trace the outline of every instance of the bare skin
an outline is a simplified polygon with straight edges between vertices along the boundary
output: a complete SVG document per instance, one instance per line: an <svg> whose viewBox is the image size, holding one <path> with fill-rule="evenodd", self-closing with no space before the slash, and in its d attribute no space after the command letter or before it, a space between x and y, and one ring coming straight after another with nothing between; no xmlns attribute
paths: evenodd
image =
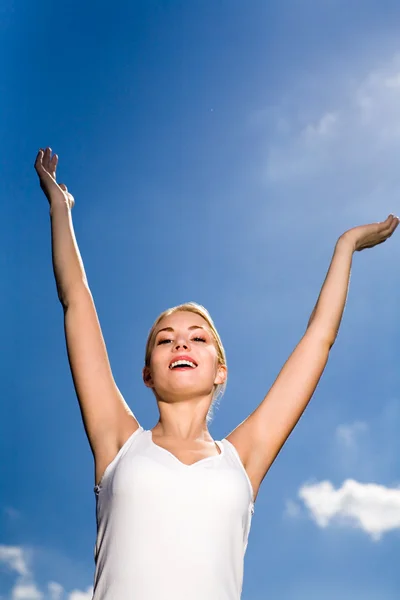
<svg viewBox="0 0 400 600"><path fill-rule="evenodd" d="M212 399L215 385L224 383L227 373L226 366L218 364L218 356L213 336L206 321L197 314L182 311L173 314L163 319L159 324L151 359L151 367L143 369L143 378L146 386L154 390L160 414L159 422L153 429L153 441L168 450L185 464L192 464L202 459L219 453L219 449L215 444L207 428L206 418ZM169 365L183 355L192 360L197 366L193 369L170 369ZM172 331L161 331L165 328L172 329Z"/></svg>
<svg viewBox="0 0 400 600"><path fill-rule="evenodd" d="M57 204L65 203L72 209L75 203L73 196L68 191L66 185L62 183L58 184L56 180L56 172L58 161L58 155L56 154L51 155L51 149L49 148L44 149L46 150L40 149L35 160L35 168L39 177L40 186L47 198L51 207Z"/></svg>
<svg viewBox="0 0 400 600"><path fill-rule="evenodd" d="M160 420L156 430L158 434L162 431L166 436L185 439L196 439L204 429L204 423L212 398L215 386L225 382L227 371L226 365L218 365L218 356L213 336L205 320L197 314L182 311L173 314L163 319L158 326L158 333L155 338L155 343L151 356L150 368L144 367L143 378L146 386L154 390L160 413ZM175 361L183 355L191 360L197 366L191 369L183 368L170 369L171 361ZM166 328L173 331L161 331Z"/></svg>
<svg viewBox="0 0 400 600"><path fill-rule="evenodd" d="M66 337L71 369L85 427L95 460L95 479L98 484L105 469L128 438L140 425L126 404L113 379L99 324L73 233L71 215L74 199L65 186L56 182L57 157L48 149L39 151L35 164L42 188L49 202L52 221L54 266L59 294L66 316ZM330 350L336 340L346 301L354 252L374 247L386 241L399 225L399 219L391 214L385 221L352 228L341 235L336 244L329 269L305 333L281 370L266 396L253 412L226 437L236 448L252 483L255 499L262 481L311 399L327 363ZM226 367L218 364L216 346L204 320L193 313L178 312L162 320L158 329L169 329L159 333L152 353L150 367L143 370L144 384L154 391L160 415L159 421L153 429L153 442L167 449L186 465L219 452L207 428L206 417L212 401L214 386L224 381L227 374ZM193 370L169 370L170 361L182 354L190 356L197 365Z"/></svg>

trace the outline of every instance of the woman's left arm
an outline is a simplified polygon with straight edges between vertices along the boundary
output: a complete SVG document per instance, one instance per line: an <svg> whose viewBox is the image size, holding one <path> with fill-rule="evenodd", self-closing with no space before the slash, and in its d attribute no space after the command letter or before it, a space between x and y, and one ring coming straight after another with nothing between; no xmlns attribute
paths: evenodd
<svg viewBox="0 0 400 600"><path fill-rule="evenodd" d="M315 307L309 320L306 332L286 362L268 393L261 403L227 438L237 449L249 475L254 488L258 488L265 475L311 399L327 363L330 350L336 339L342 318L348 291L353 253L382 243L392 235L399 223L399 219L391 215L383 222L356 227L345 232L337 241L330 266Z"/></svg>
<svg viewBox="0 0 400 600"><path fill-rule="evenodd" d="M336 339L343 314L348 291L353 253L382 243L392 235L399 223L399 219L391 215L383 222L357 227L349 230L342 235L337 242L330 266L319 296L308 323L307 331L313 323L313 328L329 342L331 347Z"/></svg>

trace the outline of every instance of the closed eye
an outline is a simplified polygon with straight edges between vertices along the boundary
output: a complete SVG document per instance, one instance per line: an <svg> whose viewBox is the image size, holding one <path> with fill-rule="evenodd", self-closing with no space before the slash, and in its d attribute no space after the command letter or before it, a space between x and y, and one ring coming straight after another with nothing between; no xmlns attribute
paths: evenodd
<svg viewBox="0 0 400 600"><path fill-rule="evenodd" d="M165 344L170 342L173 340L169 339L163 339L159 341L157 345ZM206 339L201 337L196 337L192 340L195 341L206 342Z"/></svg>

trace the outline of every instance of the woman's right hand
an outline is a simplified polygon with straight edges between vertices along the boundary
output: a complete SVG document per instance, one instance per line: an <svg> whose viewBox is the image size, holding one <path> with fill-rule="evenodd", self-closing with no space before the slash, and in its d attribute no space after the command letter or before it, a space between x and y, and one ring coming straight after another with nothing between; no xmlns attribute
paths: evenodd
<svg viewBox="0 0 400 600"><path fill-rule="evenodd" d="M51 207L57 204L66 204L71 210L75 202L73 196L68 192L67 187L63 184L57 184L56 179L56 169L58 162L58 157L55 153L51 158L51 148L48 147L44 150L40 148L35 161L35 169L39 177L40 185L48 200Z"/></svg>

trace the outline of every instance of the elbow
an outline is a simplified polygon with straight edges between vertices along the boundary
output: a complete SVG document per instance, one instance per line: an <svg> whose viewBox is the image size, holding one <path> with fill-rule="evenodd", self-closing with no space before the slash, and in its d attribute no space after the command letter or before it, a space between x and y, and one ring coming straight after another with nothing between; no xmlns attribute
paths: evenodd
<svg viewBox="0 0 400 600"><path fill-rule="evenodd" d="M329 340L328 345L328 350L330 351L334 344L336 340L336 338L332 340Z"/></svg>
<svg viewBox="0 0 400 600"><path fill-rule="evenodd" d="M323 344L327 346L329 352L336 341L338 331L333 332L325 328L320 326L316 321L311 322L307 328L307 332L314 337L317 337Z"/></svg>

